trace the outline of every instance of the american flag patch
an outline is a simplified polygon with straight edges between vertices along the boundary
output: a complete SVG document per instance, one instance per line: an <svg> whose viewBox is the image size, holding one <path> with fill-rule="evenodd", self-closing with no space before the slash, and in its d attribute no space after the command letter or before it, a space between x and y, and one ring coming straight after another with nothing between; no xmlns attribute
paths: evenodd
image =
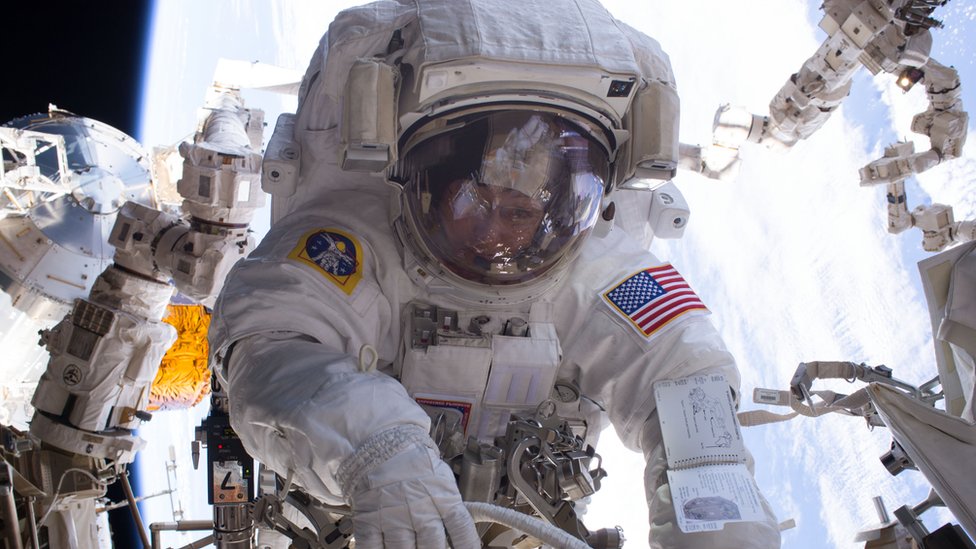
<svg viewBox="0 0 976 549"><path fill-rule="evenodd" d="M685 314L704 314L708 309L674 267L668 264L657 267L647 268L632 275L603 293L603 297L612 308L631 323L644 336L649 337L673 320Z"/></svg>

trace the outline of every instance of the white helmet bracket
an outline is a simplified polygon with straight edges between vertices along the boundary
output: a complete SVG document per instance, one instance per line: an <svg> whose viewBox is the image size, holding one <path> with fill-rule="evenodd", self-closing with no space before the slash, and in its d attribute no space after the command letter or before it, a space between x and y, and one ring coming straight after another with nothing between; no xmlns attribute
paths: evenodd
<svg viewBox="0 0 976 549"><path fill-rule="evenodd" d="M341 129L340 165L344 171L379 173L397 161L397 137L419 120L442 112L473 104L516 102L537 103L578 112L605 126L615 167L614 187L651 190L673 177L677 169L679 100L674 86L670 82L641 80L636 75L612 74L594 67L579 67L572 71L563 66L532 65L478 58L426 65L408 76L416 75L412 82L400 82L400 69L379 58L360 58L352 65L343 95Z"/></svg>
<svg viewBox="0 0 976 549"><path fill-rule="evenodd" d="M340 165L343 170L357 172L382 172L397 159L397 99L398 68L377 59L358 59L351 67L343 99L341 130Z"/></svg>

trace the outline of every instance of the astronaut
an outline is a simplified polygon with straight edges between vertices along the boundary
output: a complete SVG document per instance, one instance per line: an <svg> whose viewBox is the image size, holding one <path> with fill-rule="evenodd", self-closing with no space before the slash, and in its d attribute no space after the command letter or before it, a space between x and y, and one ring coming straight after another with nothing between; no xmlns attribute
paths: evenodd
<svg viewBox="0 0 976 549"><path fill-rule="evenodd" d="M480 544L450 467L441 458L445 446L431 438L431 425L453 416L465 436L489 443L504 432L511 414L534 410L560 387L575 387L579 394L559 401L558 413L577 421L593 444L608 417L626 446L644 453L652 547L779 547L779 532L767 502L764 521L731 523L719 532L683 533L678 529L665 473L666 463L651 385L656 381L719 372L738 390L737 366L707 318L707 309L676 269L658 260L614 221L615 201L627 200L626 182L638 177L669 178L677 159L677 98L669 61L656 42L621 23L592 0L565 0L529 6L515 0L460 3L449 0L381 1L342 12L326 33L303 81L296 116L278 121L288 132L287 156L298 161L297 185L273 186L273 227L258 248L232 271L216 304L211 332L212 354L228 389L232 425L251 454L325 503L351 505L357 547L468 547Z"/></svg>

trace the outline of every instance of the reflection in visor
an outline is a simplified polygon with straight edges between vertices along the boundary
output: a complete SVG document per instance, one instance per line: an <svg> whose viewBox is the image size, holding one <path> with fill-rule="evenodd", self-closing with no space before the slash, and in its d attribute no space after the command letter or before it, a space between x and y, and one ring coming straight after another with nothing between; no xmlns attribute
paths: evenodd
<svg viewBox="0 0 976 549"><path fill-rule="evenodd" d="M544 202L508 187L481 184L471 179L452 182L440 203L440 211L436 212L441 226L447 228L442 240L451 243L455 261L468 262L484 261L498 269L504 264L510 264L517 253L529 247L545 216Z"/></svg>
<svg viewBox="0 0 976 549"><path fill-rule="evenodd" d="M436 134L408 148L398 168L403 177L412 224L428 250L423 251L458 276L470 281L491 284L516 284L537 278L565 258L572 256L596 221L610 166L606 151L577 125L551 112L506 111L471 115L456 120L434 122L422 130Z"/></svg>

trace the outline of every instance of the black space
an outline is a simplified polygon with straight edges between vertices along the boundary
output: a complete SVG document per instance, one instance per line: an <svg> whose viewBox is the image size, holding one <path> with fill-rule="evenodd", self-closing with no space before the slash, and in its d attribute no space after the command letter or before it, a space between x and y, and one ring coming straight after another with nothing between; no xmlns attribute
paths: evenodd
<svg viewBox="0 0 976 549"><path fill-rule="evenodd" d="M4 7L3 23L0 27L4 44L2 99L0 103L0 123L37 112L47 112L49 103L55 103L59 108L109 124L132 136L137 130L141 103L143 63L146 58L153 4L145 0L104 0L88 2L76 1L51 3L38 0L17 0Z"/></svg>

